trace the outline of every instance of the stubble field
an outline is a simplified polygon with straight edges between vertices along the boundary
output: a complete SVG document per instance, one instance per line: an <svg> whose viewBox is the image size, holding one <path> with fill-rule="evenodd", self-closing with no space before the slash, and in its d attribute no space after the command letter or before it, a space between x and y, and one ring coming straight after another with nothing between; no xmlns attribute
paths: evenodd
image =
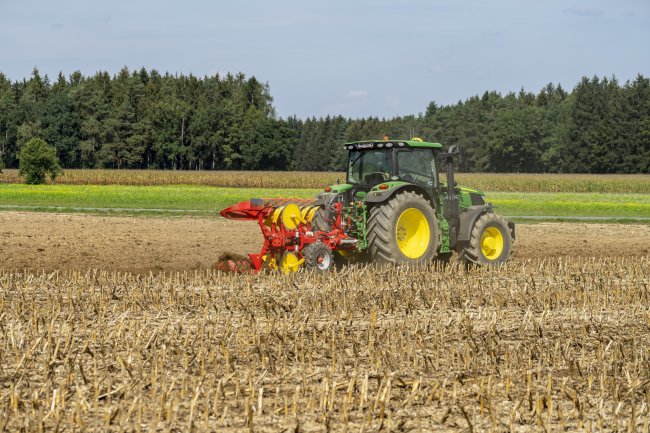
<svg viewBox="0 0 650 433"><path fill-rule="evenodd" d="M561 259L514 261L506 269L464 271L458 267L407 269L349 268L335 275L226 275L207 271L167 275L134 276L101 271L44 274L0 273L1 297L2 402L0 408L0 428L10 431L74 430L99 431L560 431L647 431L650 399L650 303L648 258Z"/></svg>
<svg viewBox="0 0 650 433"><path fill-rule="evenodd" d="M548 223L519 226L514 258L503 270L465 270L455 264L444 269L351 267L330 275L228 275L208 269L221 252L254 252L261 242L255 225L221 220L182 218L142 218L3 212L0 269L0 428L9 431L356 431L648 431L650 398L650 225Z"/></svg>

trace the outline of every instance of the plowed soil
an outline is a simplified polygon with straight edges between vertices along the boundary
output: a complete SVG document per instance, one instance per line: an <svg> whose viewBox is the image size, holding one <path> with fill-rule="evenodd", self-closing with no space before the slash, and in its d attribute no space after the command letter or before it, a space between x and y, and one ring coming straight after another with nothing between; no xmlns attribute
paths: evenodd
<svg viewBox="0 0 650 433"><path fill-rule="evenodd" d="M91 269L112 270L139 273L188 270L210 268L220 255L226 252L240 254L258 251L263 243L256 223L231 221L219 218L212 219L196 218L145 218L63 214L0 212L0 269L12 270L51 271L58 269L86 270ZM531 258L567 256L580 257L641 256L650 254L650 225L632 225L568 223L517 224L517 237L514 247L513 260L523 260Z"/></svg>

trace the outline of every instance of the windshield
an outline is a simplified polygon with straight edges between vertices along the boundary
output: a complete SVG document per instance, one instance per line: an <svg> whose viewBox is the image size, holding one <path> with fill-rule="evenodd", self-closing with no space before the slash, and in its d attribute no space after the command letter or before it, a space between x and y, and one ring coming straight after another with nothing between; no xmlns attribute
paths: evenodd
<svg viewBox="0 0 650 433"><path fill-rule="evenodd" d="M392 153L391 149L386 149L382 150L353 150L349 152L348 175L347 183L357 184L374 185L385 181L389 179L392 173Z"/></svg>

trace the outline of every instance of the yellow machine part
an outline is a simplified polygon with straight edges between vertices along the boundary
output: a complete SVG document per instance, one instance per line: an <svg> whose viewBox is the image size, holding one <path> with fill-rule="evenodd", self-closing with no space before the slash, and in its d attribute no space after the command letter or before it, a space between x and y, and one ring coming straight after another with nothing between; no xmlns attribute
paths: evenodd
<svg viewBox="0 0 650 433"><path fill-rule="evenodd" d="M340 249L336 251L343 257L347 259L352 258L352 257L354 254L354 252L350 250L346 250Z"/></svg>
<svg viewBox="0 0 650 433"><path fill-rule="evenodd" d="M269 216L263 223L267 226L271 226L271 224L277 225L282 224L287 230L294 230L301 224L305 224L307 221L306 216L298 205L294 204L288 204L286 205L275 208Z"/></svg>
<svg viewBox="0 0 650 433"><path fill-rule="evenodd" d="M288 274L293 273L298 271L304 262L304 258L300 258L298 254L294 252L285 252L282 257L279 264L279 268L284 274Z"/></svg>
<svg viewBox="0 0 650 433"><path fill-rule="evenodd" d="M312 206L303 206L305 207L301 207L301 217L306 221L307 221L306 217L311 207Z"/></svg>
<svg viewBox="0 0 650 433"><path fill-rule="evenodd" d="M284 227L289 230L293 230L297 228L302 224L312 223L311 222L319 206L307 205L302 205L295 203L284 204L275 208L264 221L264 226L271 227L272 224L285 226Z"/></svg>
<svg viewBox="0 0 650 433"><path fill-rule="evenodd" d="M273 212L270 217L271 217L271 219L272 223L277 225L281 214L284 208L284 206L280 206L280 207L275 208Z"/></svg>
<svg viewBox="0 0 650 433"><path fill-rule="evenodd" d="M299 206L295 204L289 204L283 207L281 214L281 219L283 226L287 229L292 230L296 229L302 222L302 224L306 223L301 214L301 210Z"/></svg>
<svg viewBox="0 0 650 433"><path fill-rule="evenodd" d="M276 270L278 269L278 266L276 258L272 255L262 255L262 260L267 267Z"/></svg>
<svg viewBox="0 0 650 433"><path fill-rule="evenodd" d="M317 212L320 207L318 206L314 206L310 211L308 215L308 219L310 222L312 221L314 217L316 212Z"/></svg>
<svg viewBox="0 0 650 433"><path fill-rule="evenodd" d="M315 213L318 208L318 206L304 206L301 211L301 215L303 219L304 220L310 224L312 220Z"/></svg>

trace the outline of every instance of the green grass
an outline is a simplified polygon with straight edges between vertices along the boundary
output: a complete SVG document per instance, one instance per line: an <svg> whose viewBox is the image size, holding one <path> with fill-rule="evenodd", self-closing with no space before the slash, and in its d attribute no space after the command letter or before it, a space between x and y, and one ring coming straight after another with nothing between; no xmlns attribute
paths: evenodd
<svg viewBox="0 0 650 433"><path fill-rule="evenodd" d="M234 203L256 197L295 197L302 198L313 197L317 191L312 189L241 189L183 185L165 186L79 185L37 185L5 184L0 186L0 206L5 209L74 212L144 214L168 214L209 215Z"/></svg>
<svg viewBox="0 0 650 433"><path fill-rule="evenodd" d="M557 220L570 219L576 217L599 218L612 221L623 220L650 220L650 194L590 193L529 193L495 192L486 194L486 200L492 202L498 212L515 220L524 220L516 217L521 216L546 216L545 220Z"/></svg>
<svg viewBox="0 0 650 433"><path fill-rule="evenodd" d="M314 197L318 191L314 189L271 189L253 188L243 189L190 185L152 186L92 185L44 185L0 184L0 209L26 210L56 212L85 212L105 214L182 215L207 216L232 204L255 197L288 197L307 198ZM487 200L493 203L499 213L517 220L522 216L544 216L551 220L580 217L597 218L614 221L621 220L650 219L650 194L594 193L534 193L494 192L487 194Z"/></svg>

